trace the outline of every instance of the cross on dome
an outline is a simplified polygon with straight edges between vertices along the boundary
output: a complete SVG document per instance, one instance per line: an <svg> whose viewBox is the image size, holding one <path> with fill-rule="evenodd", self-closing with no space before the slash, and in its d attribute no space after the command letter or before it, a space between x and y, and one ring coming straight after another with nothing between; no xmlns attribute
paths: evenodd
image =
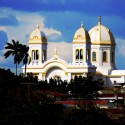
<svg viewBox="0 0 125 125"><path fill-rule="evenodd" d="M101 16L99 16L98 19L98 23L100 26L101 22Z"/></svg>
<svg viewBox="0 0 125 125"><path fill-rule="evenodd" d="M55 48L54 51L54 60L57 60L57 48Z"/></svg>
<svg viewBox="0 0 125 125"><path fill-rule="evenodd" d="M39 29L39 24L37 24L37 28Z"/></svg>
<svg viewBox="0 0 125 125"><path fill-rule="evenodd" d="M54 55L57 55L57 48L55 48L54 51Z"/></svg>
<svg viewBox="0 0 125 125"><path fill-rule="evenodd" d="M81 27L83 27L83 21L81 21Z"/></svg>

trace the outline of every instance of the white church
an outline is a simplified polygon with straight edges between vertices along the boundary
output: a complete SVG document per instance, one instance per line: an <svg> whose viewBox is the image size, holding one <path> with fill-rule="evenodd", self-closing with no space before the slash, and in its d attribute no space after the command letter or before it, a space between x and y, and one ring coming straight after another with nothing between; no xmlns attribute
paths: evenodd
<svg viewBox="0 0 125 125"><path fill-rule="evenodd" d="M72 42L72 50L68 50L73 52L72 53L72 62L68 63L60 57L58 55L56 47L53 54L53 57L50 59L47 58L47 45L50 43L47 43L47 39L45 35L40 29L38 26L30 35L29 42L28 41L29 47L29 54L31 58L31 62L27 66L26 72L28 73L32 72L33 75L37 76L39 80L45 80L49 81L50 78L60 78L61 80L65 80L69 82L70 82L70 80L74 78L75 75L80 76L86 76L87 73L91 73L95 76L101 77L104 81L105 82L105 86L111 86L115 83L125 83L125 70L117 70L115 64L115 47L116 45L114 37L110 30L105 25L104 27L101 23L101 17L99 17L98 22L99 23L88 31L84 28L83 24L81 24L81 27L76 30L73 37ZM22 69L24 74L25 70L24 66L23 65Z"/></svg>

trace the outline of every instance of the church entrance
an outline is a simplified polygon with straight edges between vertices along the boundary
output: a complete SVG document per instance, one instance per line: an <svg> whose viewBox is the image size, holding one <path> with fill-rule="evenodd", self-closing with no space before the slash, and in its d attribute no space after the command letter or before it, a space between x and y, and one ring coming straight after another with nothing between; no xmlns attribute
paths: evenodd
<svg viewBox="0 0 125 125"><path fill-rule="evenodd" d="M47 81L51 80L49 79L62 80L63 81L67 79L67 78L64 71L60 68L58 67L53 67L47 71L47 75L46 78L47 76Z"/></svg>

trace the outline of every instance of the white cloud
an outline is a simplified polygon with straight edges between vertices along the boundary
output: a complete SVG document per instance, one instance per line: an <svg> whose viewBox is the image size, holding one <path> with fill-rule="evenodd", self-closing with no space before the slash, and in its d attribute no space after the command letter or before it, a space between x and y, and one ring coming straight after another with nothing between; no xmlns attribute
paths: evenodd
<svg viewBox="0 0 125 125"><path fill-rule="evenodd" d="M53 28L49 28L46 26L45 25L44 21L44 17L40 16L39 13L36 12L36 13L21 12L12 10L12 9L3 8L1 9L0 10L2 10L2 15L1 13L0 17L3 17L5 15L9 15L11 12L11 16L13 14L15 16L19 23L19 25L17 26L1 26L0 29L4 30L7 34L8 35L8 39L10 42L13 38L16 42L18 40L20 42L24 44L26 44L28 41L29 36L32 31L37 27L38 24L40 28L44 33L45 31L46 36L51 36L49 35L55 34L57 38L61 36L61 32Z"/></svg>
<svg viewBox="0 0 125 125"><path fill-rule="evenodd" d="M71 43L61 42L52 42L48 43L48 59L52 58L54 55L54 49L56 48L57 49L57 53L58 57L59 57L63 59L68 62L71 62L72 60L72 44Z"/></svg>
<svg viewBox="0 0 125 125"><path fill-rule="evenodd" d="M57 30L50 28L45 28L43 29L45 33L45 34L49 35L56 34L60 36L61 34L61 32Z"/></svg>
<svg viewBox="0 0 125 125"><path fill-rule="evenodd" d="M3 26L1 28L0 26L0 30L4 30L5 32L6 28L7 27Z"/></svg>
<svg viewBox="0 0 125 125"><path fill-rule="evenodd" d="M55 40L59 38L62 35L61 32L51 27L52 28L47 28L49 27L45 26L45 21L44 17L41 16L37 13L27 13L16 11L9 9L4 8L3 11L3 12L0 16L1 17L9 15L10 13L14 15L18 21L19 23L20 24L15 26L11 25L5 26L0 26L0 30L4 30L7 34L8 38L8 42L12 42L11 41L13 38L16 42L18 40L19 42L23 44L27 44L28 43L29 35L39 24L40 29L45 33L47 37L49 37L50 40ZM65 49L66 51L70 49L70 44L66 43L49 43L48 46L48 56L51 57L53 56L53 54L55 46L56 45L57 50L58 48L58 56L62 58L67 60L69 59L68 56L68 54L70 58L71 56L71 52L66 52L68 53L61 54L64 49L64 44L66 47ZM5 59L3 55L4 54L6 50L1 50L0 53L0 65L6 69L9 67L11 70L11 71L15 73L15 65L13 63L13 57L8 57L10 58ZM21 72L22 72L21 66L18 66L18 71ZM8 66L9 64L13 65L12 67Z"/></svg>
<svg viewBox="0 0 125 125"><path fill-rule="evenodd" d="M118 53L115 53L121 56L125 57L125 39L117 38L116 39L116 45L117 49L116 52Z"/></svg>
<svg viewBox="0 0 125 125"><path fill-rule="evenodd" d="M52 58L54 55L54 49L57 48L57 53L58 57L68 62L68 63L72 62L72 43L60 42L48 42L48 49L47 53L48 59ZM11 61L13 63L13 57L10 57L6 59L2 56L0 56L0 64L9 64ZM21 63L19 67L18 65L18 73L21 73L22 71L22 67L21 69L22 65ZM15 65L13 64L13 67L9 67L11 70L11 71L15 73ZM6 66L3 67L6 69L7 69L9 68ZM2 54L4 51L1 51Z"/></svg>
<svg viewBox="0 0 125 125"><path fill-rule="evenodd" d="M4 55L3 57L4 51L2 50L0 50L0 64L5 62L5 60Z"/></svg>
<svg viewBox="0 0 125 125"><path fill-rule="evenodd" d="M0 62L3 62L5 59L3 56L0 56Z"/></svg>

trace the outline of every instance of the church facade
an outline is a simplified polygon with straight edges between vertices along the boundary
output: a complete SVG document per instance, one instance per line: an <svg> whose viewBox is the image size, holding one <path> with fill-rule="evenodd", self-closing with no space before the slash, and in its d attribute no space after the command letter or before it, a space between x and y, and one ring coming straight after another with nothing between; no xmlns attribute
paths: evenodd
<svg viewBox="0 0 125 125"><path fill-rule="evenodd" d="M72 50L68 50L73 52L72 53L72 61L71 63L67 63L66 61L61 59L61 57L58 57L57 49L55 48L53 56L51 59L47 59L47 45L50 43L47 43L47 39L44 33L40 31L40 29L38 26L30 35L29 42L29 54L31 58L31 62L27 66L26 72L29 73L31 72L38 77L39 80L45 80L49 81L50 78L57 79L55 78L60 78L61 80L65 80L69 82L70 82L70 80L74 78L75 75L80 76L85 76L88 74L86 73L91 73L95 76L100 77L104 80L105 84L105 86L111 86L115 83L124 83L125 81L125 70L117 70L115 64L115 49L116 45L114 37L111 31L106 27L101 24L101 18L98 19L98 24L92 28L88 31L84 28L83 24L81 24L81 27L76 30L73 37L72 44ZM22 69L24 74L25 70L24 66L23 65Z"/></svg>

